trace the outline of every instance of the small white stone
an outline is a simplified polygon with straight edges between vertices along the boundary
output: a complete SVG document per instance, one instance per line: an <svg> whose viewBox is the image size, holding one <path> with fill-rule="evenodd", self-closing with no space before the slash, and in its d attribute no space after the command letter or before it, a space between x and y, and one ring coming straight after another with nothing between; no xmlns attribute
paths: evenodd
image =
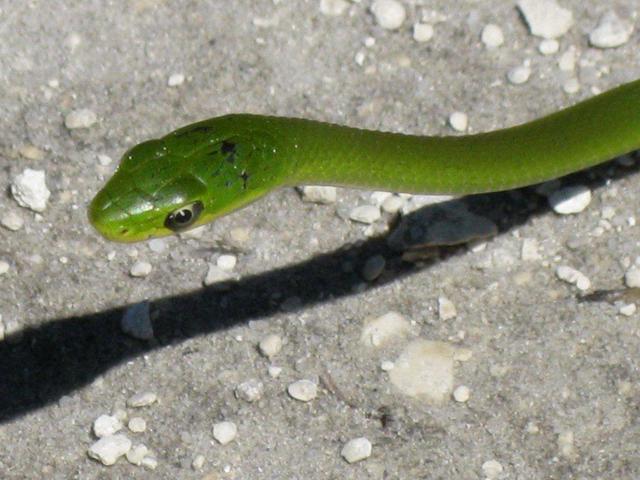
<svg viewBox="0 0 640 480"><path fill-rule="evenodd" d="M283 344L282 339L279 335L275 334L270 334L263 338L259 343L259 349L262 355L271 358L278 354L281 350Z"/></svg>
<svg viewBox="0 0 640 480"><path fill-rule="evenodd" d="M224 421L214 424L213 429L213 438L217 441L222 445L226 445L235 439L237 435L237 427L234 422L227 421Z"/></svg>
<svg viewBox="0 0 640 480"><path fill-rule="evenodd" d="M381 255L376 255L367 259L363 267L362 272L362 276L366 281L370 282L375 280L381 275L384 270L386 263L385 258Z"/></svg>
<svg viewBox="0 0 640 480"><path fill-rule="evenodd" d="M96 437L100 438L110 436L114 434L120 430L123 426L120 420L114 416L108 415L103 414L96 419L93 424L93 431Z"/></svg>
<svg viewBox="0 0 640 480"><path fill-rule="evenodd" d="M538 251L539 247L537 240L534 238L524 238L523 241L521 251L521 256L522 260L527 261L536 261L541 260L542 257Z"/></svg>
<svg viewBox="0 0 640 480"><path fill-rule="evenodd" d="M286 388L290 396L295 399L304 402L308 402L316 398L317 394L317 384L309 380L303 379L304 380L299 380L292 383Z"/></svg>
<svg viewBox="0 0 640 480"><path fill-rule="evenodd" d="M410 326L409 322L401 315L396 312L389 312L378 317L370 317L365 320L364 326L361 335L361 340L365 345L373 347L379 347L393 339L402 338L408 333Z"/></svg>
<svg viewBox="0 0 640 480"><path fill-rule="evenodd" d="M395 366L389 376L391 382L399 391L407 396L421 398L432 404L442 403L449 398L453 389L453 355L456 349L447 343L430 341L421 339L412 342L406 347L395 362Z"/></svg>
<svg viewBox="0 0 640 480"><path fill-rule="evenodd" d="M193 469L197 471L203 468L205 461L205 456L201 454L197 454L193 460L191 465Z"/></svg>
<svg viewBox="0 0 640 480"><path fill-rule="evenodd" d="M147 469L151 470L155 470L156 467L157 469L158 462L155 456L151 455L147 455L142 459L141 466L142 466Z"/></svg>
<svg viewBox="0 0 640 480"><path fill-rule="evenodd" d="M12 211L8 211L0 219L0 224L7 229L12 231L16 231L22 228L24 224L24 221L21 216L16 213Z"/></svg>
<svg viewBox="0 0 640 480"><path fill-rule="evenodd" d="M32 160L44 160L45 152L33 145L25 145L19 148L19 152L21 156L27 159Z"/></svg>
<svg viewBox="0 0 640 480"><path fill-rule="evenodd" d="M370 205L362 205L355 208L350 212L349 217L352 220L361 223L367 224L371 224L380 219L381 215L380 208L376 206Z"/></svg>
<svg viewBox="0 0 640 480"><path fill-rule="evenodd" d="M434 28L431 24L425 23L416 23L413 27L413 37L415 41L422 43L427 42L433 38L434 34Z"/></svg>
<svg viewBox="0 0 640 480"><path fill-rule="evenodd" d="M98 154L97 156L98 162L100 165L105 167L111 164L113 161L111 157L105 154Z"/></svg>
<svg viewBox="0 0 640 480"><path fill-rule="evenodd" d="M631 266L633 267L629 268L625 274L625 284L630 288L640 288L640 267L636 266Z"/></svg>
<svg viewBox="0 0 640 480"><path fill-rule="evenodd" d="M397 29L404 23L406 16L406 11L404 6L399 2L395 0L374 0L371 10L375 17L376 21L382 28L392 30Z"/></svg>
<svg viewBox="0 0 640 480"><path fill-rule="evenodd" d="M94 125L97 121L97 115L92 111L88 109L78 109L70 112L65 118L65 126L69 129L73 129L88 128Z"/></svg>
<svg viewBox="0 0 640 480"><path fill-rule="evenodd" d="M391 195L383 201L381 207L383 211L389 213L394 214L401 210L404 204L404 200L402 197L395 195Z"/></svg>
<svg viewBox="0 0 640 480"><path fill-rule="evenodd" d="M538 47L538 51L542 54L546 56L547 55L551 55L556 53L559 51L560 45L558 41L554 39L545 39L540 42Z"/></svg>
<svg viewBox="0 0 640 480"><path fill-rule="evenodd" d="M90 458L100 461L102 464L107 466L115 464L117 460L131 449L132 442L123 434L117 434L105 437L100 439L92 445L87 452Z"/></svg>
<svg viewBox="0 0 640 480"><path fill-rule="evenodd" d="M156 393L147 391L135 394L128 399L126 403L128 407L133 408L138 408L148 406L156 402L158 398Z"/></svg>
<svg viewBox="0 0 640 480"><path fill-rule="evenodd" d="M148 276L152 270L152 266L149 262L143 261L136 261L133 265L130 270L130 275L133 277L137 277L139 278Z"/></svg>
<svg viewBox="0 0 640 480"><path fill-rule="evenodd" d="M129 420L127 427L128 426L129 431L136 433L140 433L145 431L146 429L146 422L143 418L139 417L134 417Z"/></svg>
<svg viewBox="0 0 640 480"><path fill-rule="evenodd" d="M635 303L631 303L621 306L619 309L619 313L622 315L627 316L631 316L636 312L637 308Z"/></svg>
<svg viewBox="0 0 640 480"><path fill-rule="evenodd" d="M394 367L395 365L393 361L387 360L385 360L381 362L380 367L383 371L387 372L391 371Z"/></svg>
<svg viewBox="0 0 640 480"><path fill-rule="evenodd" d="M556 270L556 274L558 278L571 284L576 285L577 288L582 291L590 289L591 284L589 278L581 272L571 267L564 265L560 265Z"/></svg>
<svg viewBox="0 0 640 480"><path fill-rule="evenodd" d="M487 24L483 29L481 35L481 40L488 49L496 48L500 46L504 43L504 36L502 31L500 27L494 24Z"/></svg>
<svg viewBox="0 0 640 480"><path fill-rule="evenodd" d="M458 402L463 403L468 401L470 397L470 390L467 386L461 385L456 388L453 392L453 396L454 400Z"/></svg>
<svg viewBox="0 0 640 480"><path fill-rule="evenodd" d="M445 297L438 297L438 311L440 319L445 321L456 317L457 311L455 305L452 301Z"/></svg>
<svg viewBox="0 0 640 480"><path fill-rule="evenodd" d="M256 379L250 379L244 382L243 382L236 386L235 390L235 394L236 398L252 403L258 400L262 397L264 390L263 383Z"/></svg>
<svg viewBox="0 0 640 480"><path fill-rule="evenodd" d="M269 374L272 378L276 378L280 375L282 371L282 367L277 366L273 365L269 365L267 369Z"/></svg>
<svg viewBox="0 0 640 480"><path fill-rule="evenodd" d="M185 80L185 78L184 74L180 73L173 73L169 78L167 83L169 87L174 87L179 86L183 84Z"/></svg>
<svg viewBox="0 0 640 480"><path fill-rule="evenodd" d="M451 114L448 119L448 122L451 128L459 132L463 132L467 130L468 126L468 117L466 113L457 111Z"/></svg>
<svg viewBox="0 0 640 480"><path fill-rule="evenodd" d="M345 0L320 0L320 11L323 15L332 16L339 16L343 14L349 6L349 3Z"/></svg>
<svg viewBox="0 0 640 480"><path fill-rule="evenodd" d="M580 84L577 78L573 77L568 79L563 83L563 88L564 92L568 94L572 94L577 93L580 89Z"/></svg>
<svg viewBox="0 0 640 480"><path fill-rule="evenodd" d="M561 71L566 72L571 72L575 70L575 68L577 57L577 52L575 47L571 46L562 54L558 60L558 65Z"/></svg>
<svg viewBox="0 0 640 480"><path fill-rule="evenodd" d="M556 213L565 215L578 213L584 211L591 201L591 192L588 187L581 185L577 185L559 189L549 195L548 200L550 205Z"/></svg>
<svg viewBox="0 0 640 480"><path fill-rule="evenodd" d="M548 39L559 37L563 35L570 29L573 24L573 16L570 10L560 7L555 0L519 0L517 5L530 29L531 34Z"/></svg>
<svg viewBox="0 0 640 480"><path fill-rule="evenodd" d="M139 302L128 307L125 311L121 320L121 328L124 333L134 338L141 340L151 340L154 336L153 326L150 317L150 307L148 302Z"/></svg>
<svg viewBox="0 0 640 480"><path fill-rule="evenodd" d="M517 85L525 83L529 80L531 73L531 69L527 66L522 65L516 67L512 69L507 73L507 78L511 84Z"/></svg>
<svg viewBox="0 0 640 480"><path fill-rule="evenodd" d="M7 262L3 260L0 260L0 275L4 275L5 274L9 271L10 268L10 264Z"/></svg>
<svg viewBox="0 0 640 480"><path fill-rule="evenodd" d="M232 273L219 267L217 264L209 264L206 276L203 282L205 286L210 286L219 283L227 282L235 278Z"/></svg>
<svg viewBox="0 0 640 480"><path fill-rule="evenodd" d="M490 460L483 463L482 467L483 473L488 480L494 480L499 478L503 471L503 467L498 461L494 460Z"/></svg>
<svg viewBox="0 0 640 480"><path fill-rule="evenodd" d="M20 174L15 177L11 185L11 192L17 203L21 206L40 213L45 211L50 194L45 181L45 172L42 170L35 170L27 168Z"/></svg>
<svg viewBox="0 0 640 480"><path fill-rule="evenodd" d="M219 256L216 262L217 266L223 270L228 271L232 271L235 267L237 263L237 256L230 254L224 254Z"/></svg>
<svg viewBox="0 0 640 480"><path fill-rule="evenodd" d="M574 455L574 435L572 431L563 431L558 436L558 452L560 456L567 458L572 458Z"/></svg>
<svg viewBox="0 0 640 480"><path fill-rule="evenodd" d="M148 244L150 250L156 253L161 253L166 249L167 245L167 243L165 239L161 238L154 238L149 241Z"/></svg>
<svg viewBox="0 0 640 480"><path fill-rule="evenodd" d="M348 441L343 447L341 451L342 457L349 463L354 463L368 458L372 452L372 444L366 437L359 437Z"/></svg>
<svg viewBox="0 0 640 480"><path fill-rule="evenodd" d="M143 444L138 444L129 450L126 454L127 461L132 464L138 466L142 464L143 460L149 453L149 449Z"/></svg>
<svg viewBox="0 0 640 480"><path fill-rule="evenodd" d="M302 200L306 202L322 204L331 204L336 202L337 196L337 191L336 187L328 186L306 186L301 188Z"/></svg>
<svg viewBox="0 0 640 480"><path fill-rule="evenodd" d="M604 14L601 18L597 26L589 35L589 41L592 46L599 48L613 48L621 46L628 42L633 32L634 27L632 22L624 21L618 17L619 16L612 10Z"/></svg>

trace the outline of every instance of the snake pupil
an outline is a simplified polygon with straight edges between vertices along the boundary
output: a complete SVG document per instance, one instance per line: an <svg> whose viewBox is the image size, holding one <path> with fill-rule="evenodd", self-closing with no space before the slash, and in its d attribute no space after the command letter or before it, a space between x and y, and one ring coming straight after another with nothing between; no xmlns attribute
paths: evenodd
<svg viewBox="0 0 640 480"><path fill-rule="evenodd" d="M198 201L182 207L174 211L167 216L165 222L165 227L173 231L181 231L192 225L198 218L203 208L202 202Z"/></svg>

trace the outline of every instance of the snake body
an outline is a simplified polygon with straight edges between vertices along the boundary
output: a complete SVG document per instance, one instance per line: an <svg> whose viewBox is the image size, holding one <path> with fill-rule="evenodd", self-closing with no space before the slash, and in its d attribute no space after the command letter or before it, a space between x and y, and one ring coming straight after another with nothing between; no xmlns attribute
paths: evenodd
<svg viewBox="0 0 640 480"><path fill-rule="evenodd" d="M181 128L161 138L143 142L125 153L116 172L88 207L90 221L101 234L110 240L132 242L182 231L208 222L242 207L279 187L306 184L343 186L411 193L468 194L505 190L541 182L586 168L640 148L640 84L639 80L620 86L565 109L521 125L480 134L449 136L419 136L358 129L310 120L245 114L234 114L208 119Z"/></svg>

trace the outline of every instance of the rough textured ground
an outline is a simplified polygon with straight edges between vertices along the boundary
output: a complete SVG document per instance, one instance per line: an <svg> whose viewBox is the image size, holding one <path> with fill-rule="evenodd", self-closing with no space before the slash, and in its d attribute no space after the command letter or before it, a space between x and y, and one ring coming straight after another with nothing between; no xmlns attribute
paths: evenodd
<svg viewBox="0 0 640 480"><path fill-rule="evenodd" d="M638 257L638 228L626 222L636 215L639 193L637 168L610 164L571 179L595 189L590 208L577 216L558 216L547 208L545 199L530 189L468 199L474 211L498 221L501 231L482 251L456 250L419 266L403 263L385 247L384 236L366 236L367 227L345 220L342 213L370 198L364 192L340 191L337 206L304 204L294 190L283 190L210 226L200 239L170 239L160 254L145 245L125 246L102 241L86 222L85 206L116 165L99 166L99 153L117 159L130 145L200 118L240 111L307 117L372 128L431 134L451 133L445 119L455 110L467 112L473 132L525 121L639 76L637 32L625 46L604 51L589 48L586 35L610 7L633 20L638 2L562 0L573 12L576 25L560 39L560 54L573 44L584 61L573 74L558 70L558 55L542 56L513 2L406 2L408 18L398 31L381 30L368 10L369 0L354 3L339 17L322 15L317 0L200 2L160 0L0 2L0 174L2 214L13 210L26 222L16 233L0 227L0 259L9 263L9 271L0 277L0 308L6 336L0 347L0 476L5 479L181 478L484 478L483 463L498 460L504 478L638 478L640 433L640 330L637 315L620 316L616 305L576 302L576 288L557 279L555 267L565 263L587 274L595 288L620 288L626 267ZM412 322L412 336L454 343L474 352L470 360L455 365L455 383L472 389L466 404L450 400L436 406L398 394L379 365L397 351L366 349L359 341L364 319L396 310ZM160 402L133 413L147 419L147 432L127 436L153 450L159 464L153 472L122 460L110 468L87 458L94 418L122 406L132 393L154 391ZM41 218L18 206L7 191L13 177L28 167L44 170L52 196ZM119 323L125 306L149 298L156 337L145 343L122 334ZM236 253L238 281L229 291L201 287L209 262L225 250ZM273 362L284 370L272 379L255 345L269 333L278 333L286 343ZM425 9L446 15L429 43L414 42L411 27ZM324 378L317 398L306 404L292 400L285 391L291 380ZM348 465L339 454L345 441L364 435L374 444L371 458ZM64 125L65 115L76 108L90 108L99 118L90 129L69 131ZM387 258L386 272L376 282L365 283L358 273L366 259L379 252ZM262 399L250 404L233 396L236 385L254 377L265 384ZM237 440L223 447L212 439L212 424L225 418L236 422ZM488 52L479 39L486 23L500 24L507 39L502 47ZM509 85L505 72L529 58L533 74L525 85ZM519 256L524 237L539 241L541 260L525 261ZM444 322L437 315L437 298L445 296L456 304L458 316ZM137 258L150 262L154 270L145 278L132 278L128 272ZM570 96L560 86L572 74L581 79L582 90ZM234 228L246 229L248 240L238 246L229 235ZM27 158L19 153L25 145L43 150L42 158ZM176 72L186 75L185 83L169 88L167 79ZM611 206L616 214L603 226L602 209ZM206 459L197 471L190 464L199 453Z"/></svg>

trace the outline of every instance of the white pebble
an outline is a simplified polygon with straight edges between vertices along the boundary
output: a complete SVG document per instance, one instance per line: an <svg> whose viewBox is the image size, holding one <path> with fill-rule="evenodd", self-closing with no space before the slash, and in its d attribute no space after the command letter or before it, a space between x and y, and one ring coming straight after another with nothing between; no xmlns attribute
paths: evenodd
<svg viewBox="0 0 640 480"><path fill-rule="evenodd" d="M504 36L502 31L500 27L494 24L487 24L483 29L481 35L481 40L488 49L500 47L504 42Z"/></svg>
<svg viewBox="0 0 640 480"><path fill-rule="evenodd" d="M403 23L406 17L406 11L403 5L399 2L395 0L374 0L371 10L375 17L376 21L382 28L391 30L398 29Z"/></svg>
<svg viewBox="0 0 640 480"><path fill-rule="evenodd" d="M551 55L556 53L559 51L560 45L558 41L554 39L545 39L540 42L538 47L538 51L542 54L546 56L547 55Z"/></svg>
<svg viewBox="0 0 640 480"><path fill-rule="evenodd" d="M134 408L138 408L148 406L154 403L158 400L157 394L153 392L141 392L130 397L126 402L128 407Z"/></svg>
<svg viewBox="0 0 640 480"><path fill-rule="evenodd" d="M558 60L558 65L560 70L566 72L570 72L574 71L577 59L577 52L575 47L571 46L562 54Z"/></svg>
<svg viewBox="0 0 640 480"><path fill-rule="evenodd" d="M167 245L166 240L163 238L154 238L149 241L148 244L150 250L156 253L161 253L166 249Z"/></svg>
<svg viewBox="0 0 640 480"><path fill-rule="evenodd" d="M103 414L96 419L93 424L93 431L96 437L100 438L110 436L114 434L120 430L123 426L120 420L114 416L108 415Z"/></svg>
<svg viewBox="0 0 640 480"><path fill-rule="evenodd" d="M568 283L576 285L577 288L582 291L590 289L591 284L589 278L581 272L571 267L564 265L560 265L556 270L556 274L558 278Z"/></svg>
<svg viewBox="0 0 640 480"><path fill-rule="evenodd" d="M100 461L102 464L107 466L115 464L117 460L131 449L132 443L124 434L116 434L110 436L104 437L100 439L91 446L88 451L89 457Z"/></svg>
<svg viewBox="0 0 640 480"><path fill-rule="evenodd" d="M381 215L380 208L376 206L370 205L362 205L355 208L350 212L349 217L352 220L361 223L367 224L371 224L380 219Z"/></svg>
<svg viewBox="0 0 640 480"><path fill-rule="evenodd" d="M573 77L566 80L563 84L563 91L568 94L572 94L577 93L580 89L580 84L577 78Z"/></svg>
<svg viewBox="0 0 640 480"><path fill-rule="evenodd" d="M454 400L458 402L463 403L468 401L470 397L470 390L467 386L461 385L456 388L453 392L453 396Z"/></svg>
<svg viewBox="0 0 640 480"><path fill-rule="evenodd" d="M267 358L271 358L278 354L281 350L283 344L282 339L279 335L275 334L270 334L263 338L259 343L259 349L262 355L266 356Z"/></svg>
<svg viewBox="0 0 640 480"><path fill-rule="evenodd" d="M230 254L224 254L219 256L216 262L217 266L221 269L227 271L232 271L235 267L237 263L237 256Z"/></svg>
<svg viewBox="0 0 640 480"><path fill-rule="evenodd" d="M88 109L78 109L70 112L65 118L65 126L69 129L73 129L88 128L94 125L97 121L97 115L92 111Z"/></svg>
<svg viewBox="0 0 640 480"><path fill-rule="evenodd" d="M574 454L574 435L572 431L564 431L558 434L558 452L560 456L567 458L572 458Z"/></svg>
<svg viewBox="0 0 640 480"><path fill-rule="evenodd" d="M127 423L128 428L131 432L138 433L144 432L146 429L146 422L143 418L139 417L134 417L129 420L128 425Z"/></svg>
<svg viewBox="0 0 640 480"><path fill-rule="evenodd" d="M20 174L15 177L11 185L11 193L18 204L23 207L28 208L36 212L43 212L46 208L50 193L46 185L45 178L45 172L42 170L35 170L27 168Z"/></svg>
<svg viewBox="0 0 640 480"><path fill-rule="evenodd" d="M150 307L148 302L139 302L128 307L123 314L120 325L123 332L132 337L141 340L151 340L154 336L153 326L150 317Z"/></svg>
<svg viewBox="0 0 640 480"><path fill-rule="evenodd" d="M548 200L550 205L556 213L565 215L578 213L584 211L591 201L591 192L588 187L581 185L577 185L559 189L549 195Z"/></svg>
<svg viewBox="0 0 640 480"><path fill-rule="evenodd" d="M396 312L389 312L378 317L370 317L365 320L363 329L361 335L361 342L368 346L375 347L379 347L392 340L404 337L409 331L410 324L403 316Z"/></svg>
<svg viewBox="0 0 640 480"><path fill-rule="evenodd" d="M336 202L337 195L337 191L336 187L328 186L306 186L301 189L303 201L312 203L325 204L331 204Z"/></svg>
<svg viewBox="0 0 640 480"><path fill-rule="evenodd" d="M143 444L138 444L129 450L126 454L127 461L132 464L138 466L142 464L143 460L149 453L149 449Z"/></svg>
<svg viewBox="0 0 640 480"><path fill-rule="evenodd" d="M412 342L405 348L395 362L395 366L389 376L391 383L402 393L408 396L421 398L430 403L435 404L442 403L449 398L453 389L453 355L456 350L447 343L436 342L420 339Z"/></svg>
<svg viewBox="0 0 640 480"><path fill-rule="evenodd" d="M395 366L394 362L389 360L385 360L381 362L380 367L382 371L388 372L392 370Z"/></svg>
<svg viewBox="0 0 640 480"><path fill-rule="evenodd" d="M308 402L316 398L317 394L317 384L309 380L303 379L304 380L299 380L292 383L287 387L288 394L293 398L300 401L304 402Z"/></svg>
<svg viewBox="0 0 640 480"><path fill-rule="evenodd" d="M448 121L449 124L455 131L462 132L466 131L468 127L468 117L466 113L457 111L458 112L454 112L449 116Z"/></svg>
<svg viewBox="0 0 640 480"><path fill-rule="evenodd" d="M637 309L636 304L632 303L621 306L619 309L620 314L625 316L629 316L633 315L636 311Z"/></svg>
<svg viewBox="0 0 640 480"><path fill-rule="evenodd" d="M12 231L16 231L22 228L24 224L24 221L21 216L14 212L10 211L3 215L0 219L0 224L7 229Z"/></svg>
<svg viewBox="0 0 640 480"><path fill-rule="evenodd" d="M373 281L379 277L382 273L386 265L386 259L381 255L376 255L367 259L363 267L362 272L362 276L365 280L369 282Z"/></svg>
<svg viewBox="0 0 640 480"><path fill-rule="evenodd" d="M507 78L511 84L517 85L522 84L528 81L530 77L531 73L531 69L527 66L522 65L513 68L507 73Z"/></svg>
<svg viewBox="0 0 640 480"><path fill-rule="evenodd" d="M621 46L628 42L633 32L633 23L631 22L622 20L614 11L609 11L602 16L597 26L589 35L589 41L592 46L599 48L613 48Z"/></svg>
<svg viewBox="0 0 640 480"><path fill-rule="evenodd" d="M138 261L133 264L130 270L130 275L133 277L145 277L150 274L152 270L152 266L149 262L143 261Z"/></svg>
<svg viewBox="0 0 640 480"><path fill-rule="evenodd" d="M349 3L345 0L320 0L320 11L323 15L332 16L339 16L343 14L349 6Z"/></svg>
<svg viewBox="0 0 640 480"><path fill-rule="evenodd" d="M226 445L235 439L237 435L237 427L234 422L227 421L224 421L214 424L213 429L213 438L217 441L222 445Z"/></svg>
<svg viewBox="0 0 640 480"><path fill-rule="evenodd" d="M536 261L541 259L542 257L538 251L539 247L537 240L533 238L524 238L523 241L521 251L521 256L522 260L527 261Z"/></svg>
<svg viewBox="0 0 640 480"><path fill-rule="evenodd" d="M503 471L503 467L498 461L494 460L490 460L483 463L482 467L483 473L488 480L494 480L500 477Z"/></svg>
<svg viewBox="0 0 640 480"><path fill-rule="evenodd" d="M427 42L433 38L434 32L434 28L431 24L425 23L416 23L413 27L413 37L415 41L422 43Z"/></svg>
<svg viewBox="0 0 640 480"><path fill-rule="evenodd" d="M169 78L167 83L169 87L174 87L179 86L183 84L185 80L185 78L184 74L180 73L173 73Z"/></svg>
<svg viewBox="0 0 640 480"><path fill-rule="evenodd" d="M455 305L452 301L445 297L438 297L438 311L440 319L445 321L456 317L457 311Z"/></svg>
<svg viewBox="0 0 640 480"><path fill-rule="evenodd" d="M207 272L203 283L206 286L210 286L215 284L220 283L226 282L232 280L234 277L230 272L221 268L216 264L209 264Z"/></svg>
<svg viewBox="0 0 640 480"><path fill-rule="evenodd" d="M277 378L281 373L283 369L281 367L273 365L269 365L267 369L269 374L272 378Z"/></svg>
<svg viewBox="0 0 640 480"><path fill-rule="evenodd" d="M256 379L250 379L244 382L243 382L236 386L235 390L235 394L236 398L252 403L258 400L262 397L264 390L263 383Z"/></svg>
<svg viewBox="0 0 640 480"><path fill-rule="evenodd" d="M197 454L193 460L191 465L194 470L200 470L204 466L205 460L205 456L201 454Z"/></svg>
<svg viewBox="0 0 640 480"><path fill-rule="evenodd" d="M573 16L570 10L560 7L555 0L519 0L517 5L530 29L531 34L548 39L559 37L563 35L570 29L573 24Z"/></svg>
<svg viewBox="0 0 640 480"><path fill-rule="evenodd" d="M102 166L106 166L110 165L113 161L111 157L105 154L99 154L97 155L98 163Z"/></svg>
<svg viewBox="0 0 640 480"><path fill-rule="evenodd" d="M354 463L368 458L372 452L372 444L366 437L359 437L348 441L343 447L341 451L342 457L349 463Z"/></svg>
<svg viewBox="0 0 640 480"><path fill-rule="evenodd" d="M147 469L151 470L155 470L158 464L158 460L154 457L156 456L148 455L142 459L141 466L142 466Z"/></svg>
<svg viewBox="0 0 640 480"><path fill-rule="evenodd" d="M391 195L383 201L381 206L382 210L388 213L394 214L401 210L404 204L404 200L402 197L395 195Z"/></svg>
<svg viewBox="0 0 640 480"><path fill-rule="evenodd" d="M640 267L636 266L632 266L625 274L625 284L630 288L640 288Z"/></svg>
<svg viewBox="0 0 640 480"><path fill-rule="evenodd" d="M5 274L9 271L10 268L10 264L7 262L3 260L0 260L0 275L4 275Z"/></svg>

